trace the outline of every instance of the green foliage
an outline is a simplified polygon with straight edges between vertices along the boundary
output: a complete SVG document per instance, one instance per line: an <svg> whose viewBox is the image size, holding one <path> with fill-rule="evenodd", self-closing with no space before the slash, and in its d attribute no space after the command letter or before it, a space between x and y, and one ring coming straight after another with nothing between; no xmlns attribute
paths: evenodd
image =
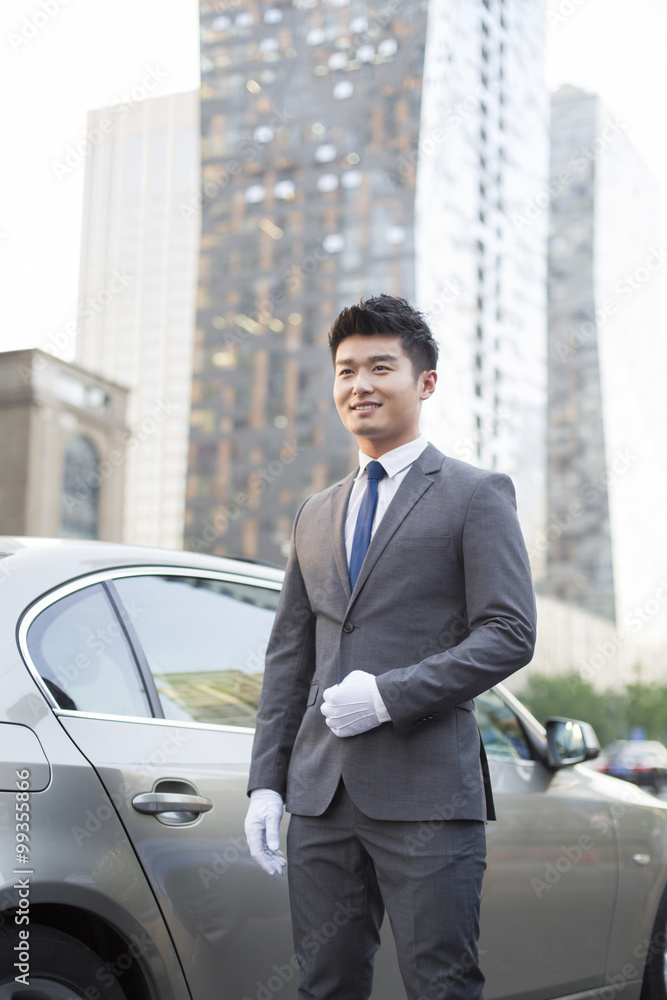
<svg viewBox="0 0 667 1000"><path fill-rule="evenodd" d="M616 739L627 739L632 727L642 727L646 732L646 739L655 739L667 744L667 685L653 686L636 681L630 684L622 691L597 691L576 673L557 677L535 675L530 677L527 686L519 695L520 699L542 724L548 717L565 716L588 722L593 726L602 747Z"/></svg>

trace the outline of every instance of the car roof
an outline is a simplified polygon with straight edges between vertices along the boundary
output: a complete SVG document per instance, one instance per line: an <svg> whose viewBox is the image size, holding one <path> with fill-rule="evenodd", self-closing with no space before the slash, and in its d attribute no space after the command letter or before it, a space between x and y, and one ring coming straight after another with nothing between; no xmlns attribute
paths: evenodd
<svg viewBox="0 0 667 1000"><path fill-rule="evenodd" d="M238 558L110 542L67 539L0 536L0 583L4 603L7 598L12 605L24 607L45 593L71 580L110 569L143 566L151 566L201 569L247 576L249 580L282 581L285 572L278 567Z"/></svg>
<svg viewBox="0 0 667 1000"><path fill-rule="evenodd" d="M601 755L610 759L623 756L634 756L644 754L655 753L667 755L667 749L664 744L659 741L653 740L618 740L603 750Z"/></svg>

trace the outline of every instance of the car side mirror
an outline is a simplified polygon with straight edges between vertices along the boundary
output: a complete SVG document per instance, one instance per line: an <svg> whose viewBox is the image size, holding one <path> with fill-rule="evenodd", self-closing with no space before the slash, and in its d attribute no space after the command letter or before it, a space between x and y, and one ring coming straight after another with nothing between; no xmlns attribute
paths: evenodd
<svg viewBox="0 0 667 1000"><path fill-rule="evenodd" d="M594 730L590 724L568 718L557 717L548 719L546 723L548 759L549 767L556 768L572 765L596 758L600 752L600 745Z"/></svg>

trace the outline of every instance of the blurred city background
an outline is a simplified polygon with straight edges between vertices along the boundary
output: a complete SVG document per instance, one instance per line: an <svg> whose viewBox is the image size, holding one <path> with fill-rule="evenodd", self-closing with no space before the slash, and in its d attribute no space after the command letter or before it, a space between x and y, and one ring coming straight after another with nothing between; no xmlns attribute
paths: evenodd
<svg viewBox="0 0 667 1000"><path fill-rule="evenodd" d="M332 400L327 331L339 310L382 291L406 297L425 313L440 344L439 385L424 411L424 433L447 454L513 476L538 597L539 633L535 661L509 683L535 705L590 719L609 740L639 726L652 737L667 739L667 454L661 440L667 423L667 340L659 306L667 255L659 183L667 174L667 149L660 133L667 12L653 0L351 0L146 0L138 7L127 0L9 0L2 12L5 156L0 214L0 254L5 279L0 340L0 533L105 539L285 562L294 512L305 497L344 476L355 465L356 445L341 427Z"/></svg>

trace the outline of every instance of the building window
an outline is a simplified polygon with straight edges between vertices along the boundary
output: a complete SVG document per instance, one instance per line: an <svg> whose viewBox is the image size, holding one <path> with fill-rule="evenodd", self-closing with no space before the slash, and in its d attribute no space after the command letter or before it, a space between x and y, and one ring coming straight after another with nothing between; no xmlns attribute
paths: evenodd
<svg viewBox="0 0 667 1000"><path fill-rule="evenodd" d="M92 442L85 437L78 435L70 440L65 452L63 474L63 486L61 501L60 538L97 539L99 527L99 490L101 479L97 454Z"/></svg>

